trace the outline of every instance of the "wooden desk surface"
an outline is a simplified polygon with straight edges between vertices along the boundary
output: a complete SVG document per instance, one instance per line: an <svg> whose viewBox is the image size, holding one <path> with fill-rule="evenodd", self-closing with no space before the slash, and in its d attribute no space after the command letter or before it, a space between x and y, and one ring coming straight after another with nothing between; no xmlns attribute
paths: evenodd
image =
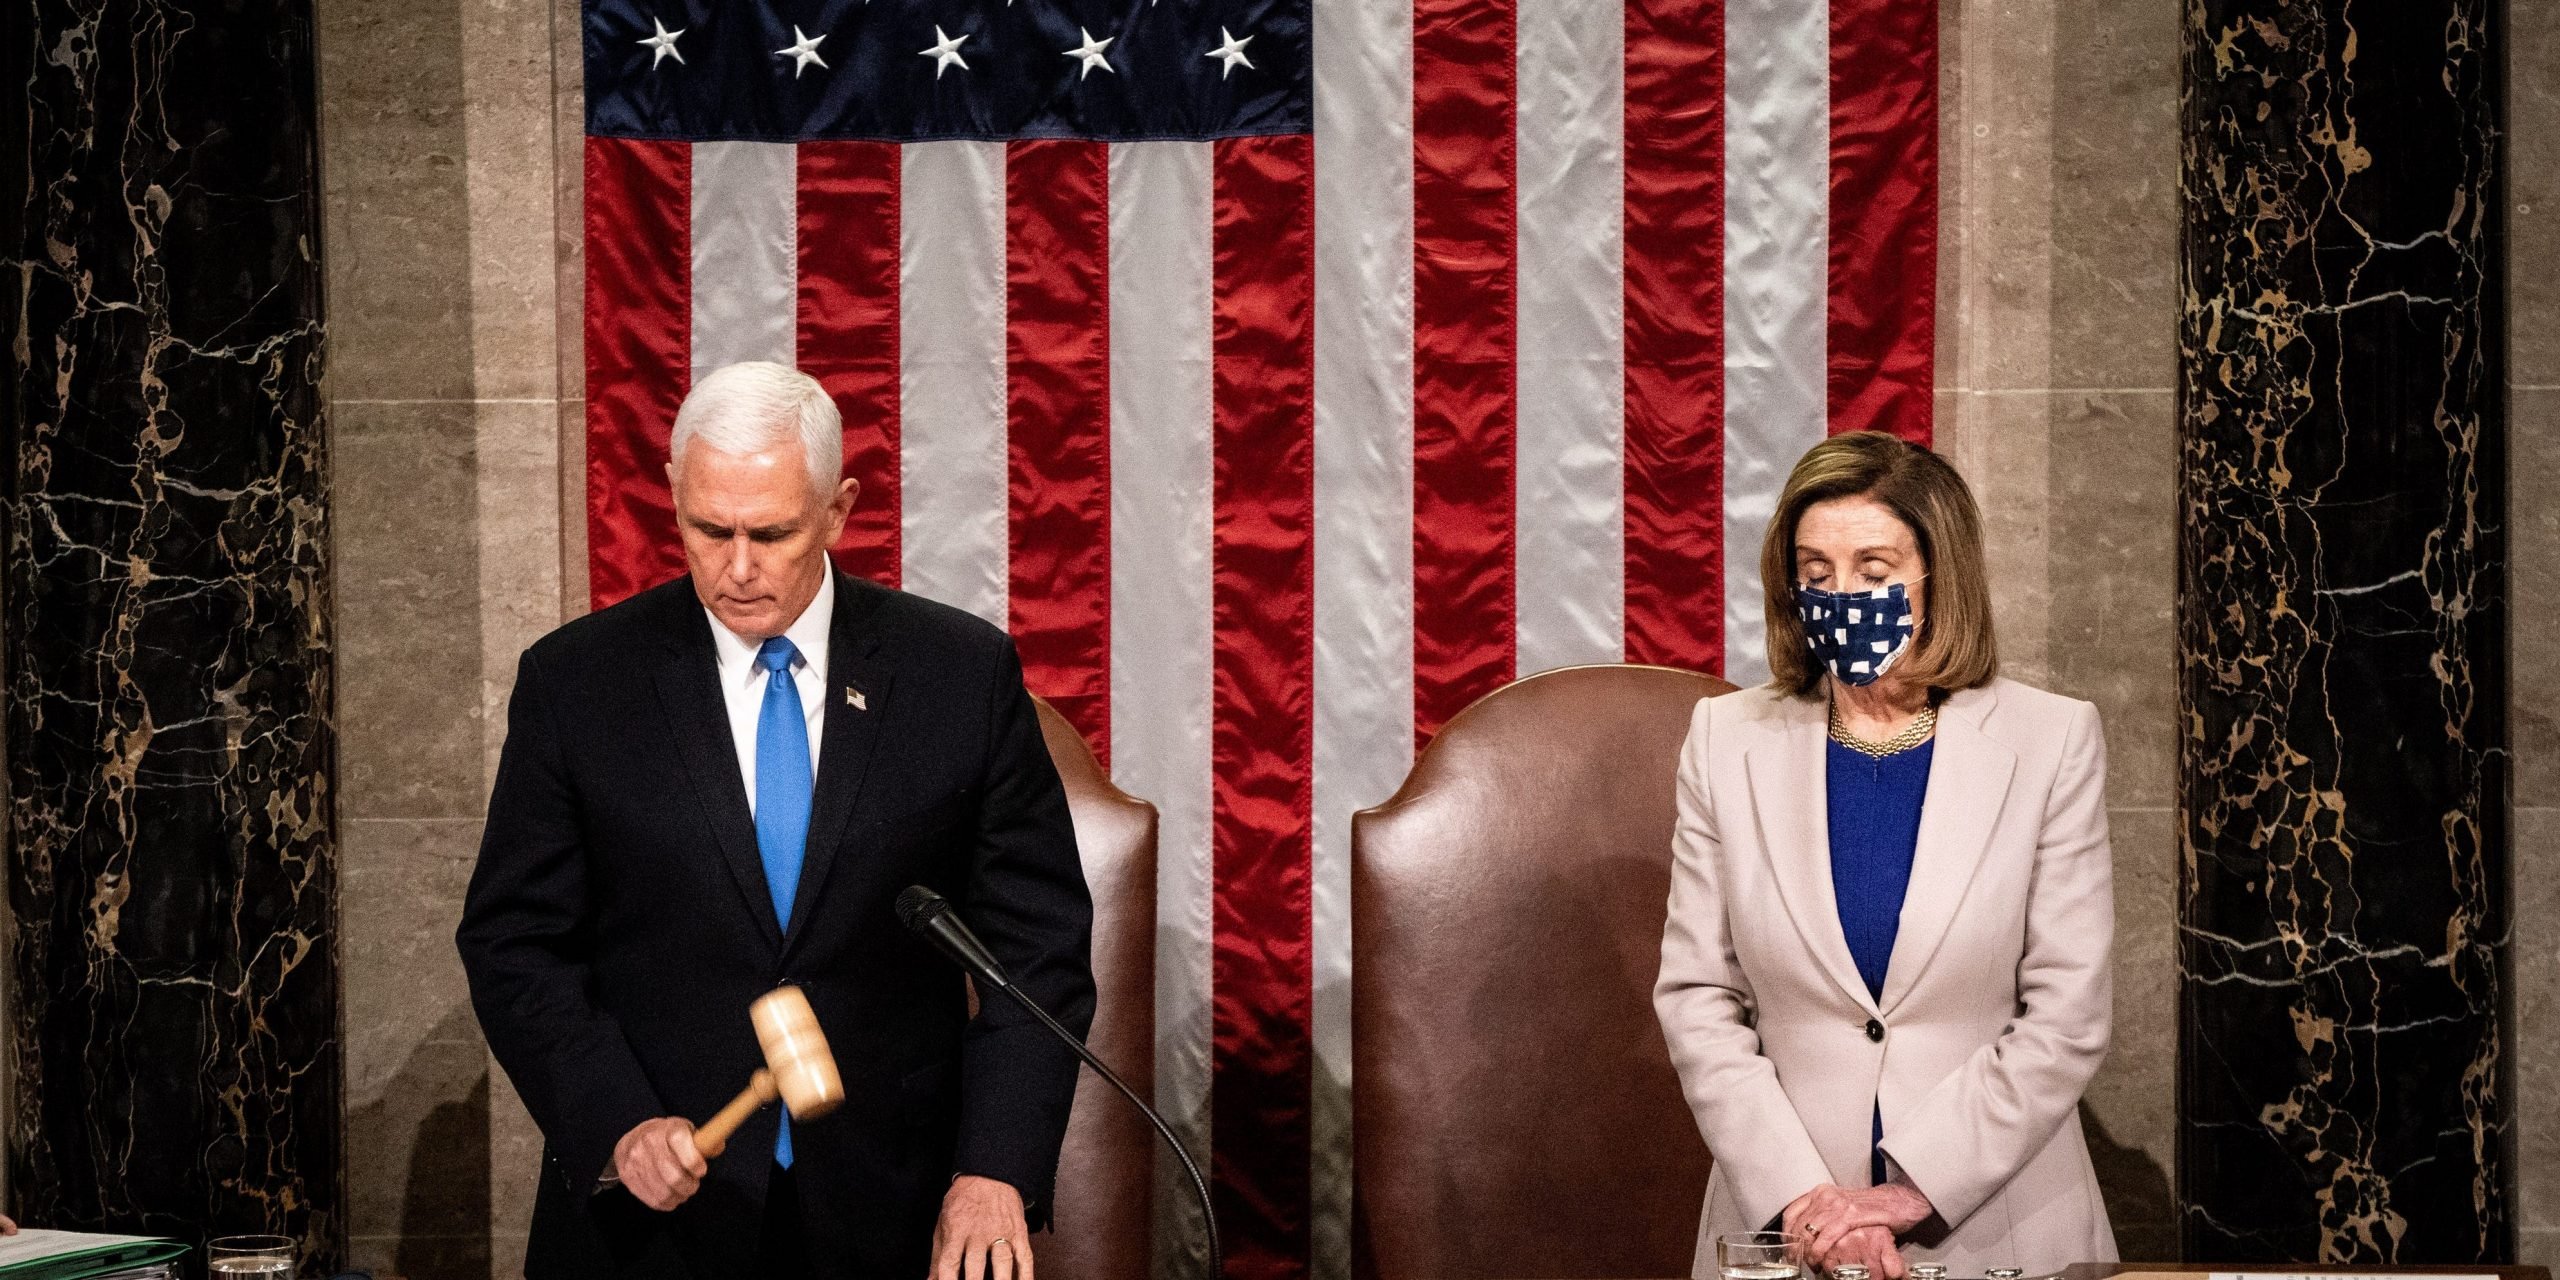
<svg viewBox="0 0 2560 1280"><path fill-rule="evenodd" d="M2066 1268L2062 1280L2128 1280L2148 1276L2193 1276L2213 1272L2240 1272L2295 1275L2496 1275L2502 1280L2551 1280L2549 1269L2538 1266L2413 1266L2293 1265L2264 1263L2234 1264L2230 1263L2192 1264L2122 1262L2118 1263L2075 1264Z"/></svg>
<svg viewBox="0 0 2560 1280"><path fill-rule="evenodd" d="M2133 1280L2148 1276L2191 1277L2218 1271L2292 1275L2494 1275L2503 1280L2553 1280L2549 1269L2538 1266L2287 1266L2279 1264L2198 1264L2121 1262L2073 1264L2065 1269L2061 1280Z"/></svg>

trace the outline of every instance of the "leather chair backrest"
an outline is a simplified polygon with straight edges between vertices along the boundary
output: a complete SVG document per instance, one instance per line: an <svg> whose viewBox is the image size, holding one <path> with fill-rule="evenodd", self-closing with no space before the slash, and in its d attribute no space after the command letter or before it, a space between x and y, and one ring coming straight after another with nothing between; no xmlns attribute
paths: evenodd
<svg viewBox="0 0 2560 1280"><path fill-rule="evenodd" d="M1658 667L1619 665L1559 669L1520 680L1478 701L1440 730L1392 800L1354 816L1352 843L1354 1273L1365 1280L1687 1276L1709 1163L1650 1004L1669 884L1677 757L1695 703L1733 688L1715 677Z"/></svg>
<svg viewBox="0 0 2560 1280"><path fill-rule="evenodd" d="M1157 817L1155 807L1114 787L1078 731L1044 700L1037 706L1044 738L1065 786L1087 884L1094 903L1092 966L1097 987L1097 1014L1088 1043L1142 1097L1153 1097ZM1082 1070L1057 1175L1058 1200L1053 1231L1034 1243L1036 1270L1044 1280L1142 1280L1150 1273L1156 1135L1145 1120L1096 1075Z"/></svg>

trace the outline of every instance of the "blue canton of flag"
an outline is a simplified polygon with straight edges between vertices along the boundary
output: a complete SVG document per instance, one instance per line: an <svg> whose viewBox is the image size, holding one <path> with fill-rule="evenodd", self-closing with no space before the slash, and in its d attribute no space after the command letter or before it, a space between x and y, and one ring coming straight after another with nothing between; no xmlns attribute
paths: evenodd
<svg viewBox="0 0 2560 1280"><path fill-rule="evenodd" d="M671 140L814 141L1078 138L1104 141L1187 140L1308 132L1310 125L1310 0L839 0L801 5L736 3L730 0L594 0L583 18L588 133L592 136Z"/></svg>

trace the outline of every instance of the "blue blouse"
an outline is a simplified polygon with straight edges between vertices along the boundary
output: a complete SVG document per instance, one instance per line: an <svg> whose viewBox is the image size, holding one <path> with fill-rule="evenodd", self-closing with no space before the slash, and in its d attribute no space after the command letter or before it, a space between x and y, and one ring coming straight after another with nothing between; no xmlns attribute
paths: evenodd
<svg viewBox="0 0 2560 1280"><path fill-rule="evenodd" d="M1832 880L1841 925L1858 971L1873 997L1881 997L1913 864L1923 803L1934 750L1934 739L1879 760L1830 740L1826 747L1826 792ZM1884 1182L1880 1105L1874 1115L1870 1170L1873 1184Z"/></svg>

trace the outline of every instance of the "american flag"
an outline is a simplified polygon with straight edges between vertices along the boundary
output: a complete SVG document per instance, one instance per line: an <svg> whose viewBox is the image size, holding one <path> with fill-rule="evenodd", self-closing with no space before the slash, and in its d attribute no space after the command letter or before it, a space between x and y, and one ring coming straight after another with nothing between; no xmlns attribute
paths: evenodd
<svg viewBox="0 0 2560 1280"><path fill-rule="evenodd" d="M1160 806L1159 1097L1212 1158L1231 1276L1344 1275L1348 1253L1348 817L1392 793L1428 735L1469 701L1521 673L1582 662L1653 662L1760 677L1758 542L1786 468L1826 432L1874 427L1929 438L1936 222L1936 5L1908 0L684 0L680 0L588 0L584 11L587 474L592 601L601 608L682 568L661 466L673 412L695 374L740 359L797 363L838 397L860 497L839 564L980 614L1016 635L1031 684L1080 726L1125 789Z"/></svg>

